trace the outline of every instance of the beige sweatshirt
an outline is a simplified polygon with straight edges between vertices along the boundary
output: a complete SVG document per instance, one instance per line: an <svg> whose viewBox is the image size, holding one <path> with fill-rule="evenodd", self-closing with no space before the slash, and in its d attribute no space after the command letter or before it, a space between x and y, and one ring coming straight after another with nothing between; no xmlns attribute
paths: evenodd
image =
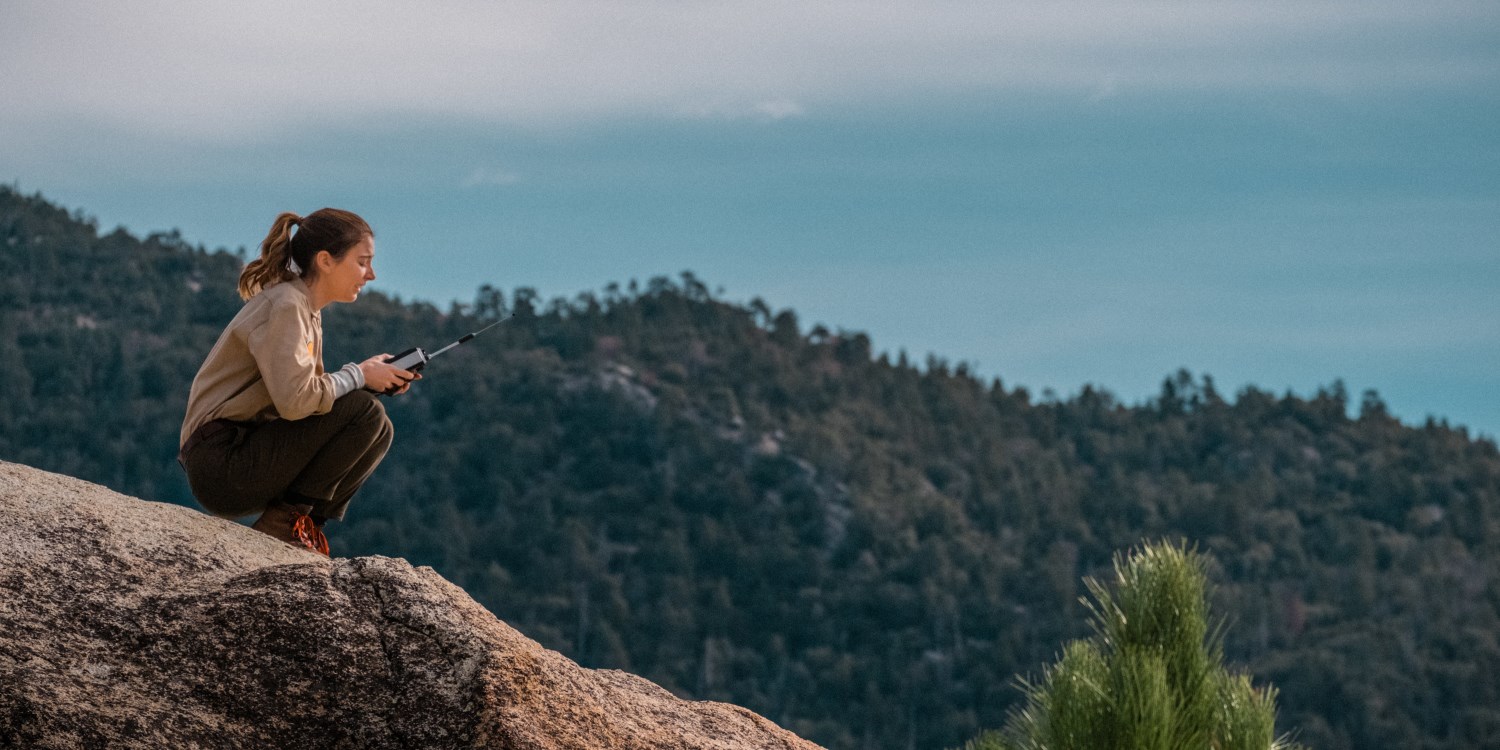
<svg viewBox="0 0 1500 750"><path fill-rule="evenodd" d="M180 432L180 446L201 425L216 419L252 422L263 422L278 418L292 420L330 411L337 395L333 378L323 371L321 314L311 306L306 285L300 278L267 287L250 299L228 325L202 365L191 386L186 415Z"/></svg>

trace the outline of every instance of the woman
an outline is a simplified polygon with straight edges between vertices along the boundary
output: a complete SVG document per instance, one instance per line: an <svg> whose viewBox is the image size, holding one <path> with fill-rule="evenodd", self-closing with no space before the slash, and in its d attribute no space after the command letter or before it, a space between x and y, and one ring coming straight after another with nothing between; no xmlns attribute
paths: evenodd
<svg viewBox="0 0 1500 750"><path fill-rule="evenodd" d="M196 499L211 513L231 518L261 513L253 528L281 540L329 555L323 524L330 519L342 519L349 502L387 452L394 432L374 392L403 393L419 375L384 364L385 353L328 374L322 366L321 309L332 302L353 302L366 282L373 280L374 234L364 220L349 211L325 208L304 217L282 212L260 247L260 257L247 265L239 278L239 291L246 304L224 330L194 379L181 432L179 458Z"/></svg>

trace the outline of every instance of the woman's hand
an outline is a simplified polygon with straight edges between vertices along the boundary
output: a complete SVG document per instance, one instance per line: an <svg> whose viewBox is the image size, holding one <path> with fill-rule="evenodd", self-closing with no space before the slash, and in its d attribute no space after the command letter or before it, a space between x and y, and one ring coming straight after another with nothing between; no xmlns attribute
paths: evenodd
<svg viewBox="0 0 1500 750"><path fill-rule="evenodd" d="M398 395L407 391L411 382L422 378L419 373L399 369L385 363L392 356L384 353L372 357L360 363L359 366L365 378L365 386L368 390L393 395Z"/></svg>

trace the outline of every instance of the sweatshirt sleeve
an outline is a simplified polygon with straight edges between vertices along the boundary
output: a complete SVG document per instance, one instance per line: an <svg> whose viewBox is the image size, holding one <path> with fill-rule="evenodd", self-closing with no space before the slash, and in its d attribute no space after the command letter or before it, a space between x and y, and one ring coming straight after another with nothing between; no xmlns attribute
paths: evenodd
<svg viewBox="0 0 1500 750"><path fill-rule="evenodd" d="M316 349L316 331L306 322L294 303L273 304L264 322L249 331L247 343L278 414L283 419L294 420L330 411L335 399L334 383L331 378L319 372Z"/></svg>
<svg viewBox="0 0 1500 750"><path fill-rule="evenodd" d="M366 384L362 371L357 363L350 362L344 365L340 370L328 373L334 384L334 393L335 399L340 398L357 389L364 388Z"/></svg>

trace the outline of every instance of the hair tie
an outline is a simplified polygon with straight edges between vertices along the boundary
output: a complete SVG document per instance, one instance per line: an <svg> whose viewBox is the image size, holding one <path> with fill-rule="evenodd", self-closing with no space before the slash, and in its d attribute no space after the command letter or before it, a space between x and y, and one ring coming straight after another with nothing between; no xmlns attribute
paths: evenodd
<svg viewBox="0 0 1500 750"><path fill-rule="evenodd" d="M289 271L294 274L300 276L302 273L302 269L296 262L294 258L289 257L285 267Z"/></svg>

